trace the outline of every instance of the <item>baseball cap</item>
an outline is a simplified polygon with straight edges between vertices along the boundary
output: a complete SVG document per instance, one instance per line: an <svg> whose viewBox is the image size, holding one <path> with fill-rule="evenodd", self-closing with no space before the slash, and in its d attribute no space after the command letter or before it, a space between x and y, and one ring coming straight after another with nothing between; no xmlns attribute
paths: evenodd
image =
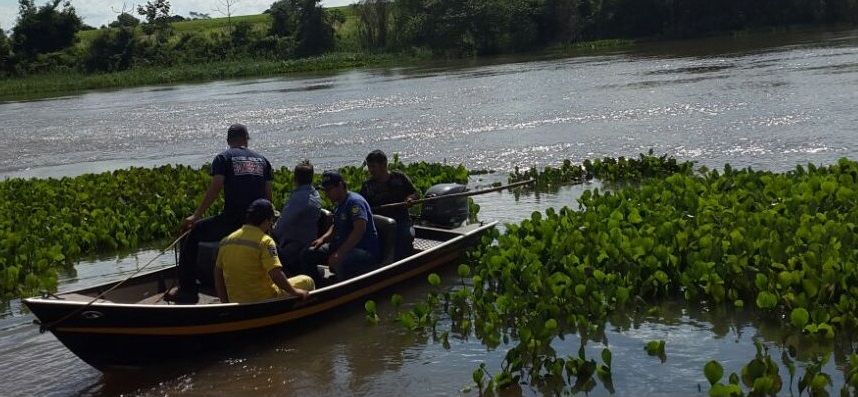
<svg viewBox="0 0 858 397"><path fill-rule="evenodd" d="M336 171L332 170L328 170L323 173L322 178L322 183L318 187L318 189L323 190L335 186L344 181L344 180L340 173Z"/></svg>
<svg viewBox="0 0 858 397"><path fill-rule="evenodd" d="M257 199L251 203L247 211L247 215L260 215L263 219L267 219L275 217L275 211L272 203L266 199Z"/></svg>
<svg viewBox="0 0 858 397"><path fill-rule="evenodd" d="M227 139L230 140L238 138L243 138L249 136L248 131L245 125L239 123L231 124L228 130Z"/></svg>

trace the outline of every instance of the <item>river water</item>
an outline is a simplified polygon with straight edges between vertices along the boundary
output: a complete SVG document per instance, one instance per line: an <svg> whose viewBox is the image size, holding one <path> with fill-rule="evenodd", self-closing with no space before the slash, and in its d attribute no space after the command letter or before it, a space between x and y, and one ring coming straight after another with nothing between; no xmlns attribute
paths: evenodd
<svg viewBox="0 0 858 397"><path fill-rule="evenodd" d="M201 166L225 146L225 128L235 121L249 125L252 147L266 155L274 165L291 167L299 158L310 158L319 170L357 164L375 147L401 156L401 160L461 163L471 169L490 169L502 172L474 179L475 185L503 179L504 171L609 156L634 156L650 150L717 169L725 165L782 171L810 163L828 165L842 157L858 159L858 31L800 32L640 44L633 48L572 57L510 57L476 61L441 62L420 67L360 70L337 73L100 92L40 101L1 104L0 177L61 177L128 167L181 163ZM378 326L365 325L360 304L266 342L201 359L195 368L159 368L132 374L103 374L82 363L49 334L40 334L17 300L0 305L0 379L5 395L87 396L154 395L356 395L478 395L464 390L471 382L471 372L483 361L496 370L505 349L489 351L474 338L453 338L450 350L393 324L393 308L385 302L390 293L399 292L411 304L427 294L426 282L418 281L377 296L382 319ZM678 307L659 317L642 317L629 324L614 324L605 335L613 354L615 395L708 395L702 365L713 358L736 372L754 356L753 338L762 338L780 358L778 334L746 314L725 316ZM563 189L557 194L516 198L504 193L476 196L482 218L512 222L549 207L572 206L585 185ZM82 261L59 286L64 290L123 277L156 257L153 250ZM663 363L642 351L647 340L667 340L667 361ZM838 394L842 380L842 352L822 370L831 375ZM579 342L573 337L557 346L562 353L576 354ZM172 254L155 258L154 267L172 265ZM590 343L587 355L597 357L603 345ZM598 385L590 394L607 396L608 390ZM540 391L526 387L516 393L539 395Z"/></svg>

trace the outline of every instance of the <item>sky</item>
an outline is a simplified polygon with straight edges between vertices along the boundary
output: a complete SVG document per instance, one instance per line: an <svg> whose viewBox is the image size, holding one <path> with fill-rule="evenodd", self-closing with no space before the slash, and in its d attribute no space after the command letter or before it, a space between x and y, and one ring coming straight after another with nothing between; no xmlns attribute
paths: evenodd
<svg viewBox="0 0 858 397"><path fill-rule="evenodd" d="M124 2L120 0L71 0L71 4L75 7L78 15L82 18L84 23L97 28L114 20L125 4L126 11L136 9L136 4L145 4L147 0L129 0ZM213 18L226 16L214 11L220 4L220 9L225 9L224 5L226 0L171 0L171 14L188 17L190 11L209 14ZM233 5L231 9L233 15L241 15L260 14L272 4L275 0L230 0ZM8 32L14 27L18 14L18 0L0 0L0 28ZM326 7L333 7L351 4L357 0L322 0L322 5ZM35 5L40 6L46 4L49 0L35 0Z"/></svg>

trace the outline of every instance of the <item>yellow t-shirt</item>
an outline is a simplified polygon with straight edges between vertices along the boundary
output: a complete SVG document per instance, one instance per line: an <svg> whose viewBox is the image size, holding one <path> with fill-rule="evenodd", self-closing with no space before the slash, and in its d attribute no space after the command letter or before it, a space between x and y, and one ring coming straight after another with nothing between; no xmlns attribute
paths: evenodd
<svg viewBox="0 0 858 397"><path fill-rule="evenodd" d="M276 244L273 239L259 228L251 225L243 225L240 229L221 240L217 257L216 266L223 269L223 274L229 301L238 303L259 301L274 298L285 294L271 279L268 273L271 269L282 267L277 255Z"/></svg>

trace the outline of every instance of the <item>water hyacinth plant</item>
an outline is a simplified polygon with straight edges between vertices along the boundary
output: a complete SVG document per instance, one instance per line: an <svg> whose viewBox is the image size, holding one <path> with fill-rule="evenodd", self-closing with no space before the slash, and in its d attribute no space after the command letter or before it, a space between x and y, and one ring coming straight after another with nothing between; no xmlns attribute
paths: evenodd
<svg viewBox="0 0 858 397"><path fill-rule="evenodd" d="M473 287L460 290L455 302L466 302L467 308L450 305L453 330L467 323L489 349L509 344L499 377L537 386L565 378L571 390L591 379L573 357L559 357L552 344L566 335L578 334L583 343L599 339L610 314L644 312L659 302L679 299L693 304L753 311L797 335L783 342L799 356L822 364L805 366L808 373L797 382L798 391L811 390L815 396L831 385L830 377L819 370L829 355L815 353L818 346L830 350L830 342L841 334L851 335L858 325L858 253L855 234L858 223L858 163L845 159L824 168L812 165L781 173L734 169L727 165L721 172L663 158L643 155L639 159L604 160L575 167L566 161L560 168L511 174L511 180L537 178L539 189L549 191L563 185L578 183L591 177L608 181L607 190L585 190L574 208L549 209L484 238L484 243L473 254L471 275ZM784 384L766 347L758 344L758 356L741 371L741 379L719 385L714 364L706 369L713 379L711 395L745 395L775 395ZM665 357L662 343L646 347L647 352ZM565 363L560 374L556 363Z"/></svg>
<svg viewBox="0 0 858 397"><path fill-rule="evenodd" d="M208 166L197 168L180 165L167 165L154 168L133 168L73 177L38 179L13 178L0 181L0 299L32 295L41 290L54 291L57 287L57 268L70 267L82 256L131 249L177 236L179 222L196 208L210 179ZM468 183L468 171L462 166L424 163L402 164L395 155L391 167L403 170L412 178L417 188L423 191L439 181ZM273 192L275 206L281 207L293 187L293 176L290 168L282 167L274 172ZM340 169L350 187L358 187L368 177L365 168L351 166ZM209 214L217 213L223 206L222 197L210 208ZM322 194L324 207L332 209L332 204ZM479 207L471 207L472 212L478 211Z"/></svg>

